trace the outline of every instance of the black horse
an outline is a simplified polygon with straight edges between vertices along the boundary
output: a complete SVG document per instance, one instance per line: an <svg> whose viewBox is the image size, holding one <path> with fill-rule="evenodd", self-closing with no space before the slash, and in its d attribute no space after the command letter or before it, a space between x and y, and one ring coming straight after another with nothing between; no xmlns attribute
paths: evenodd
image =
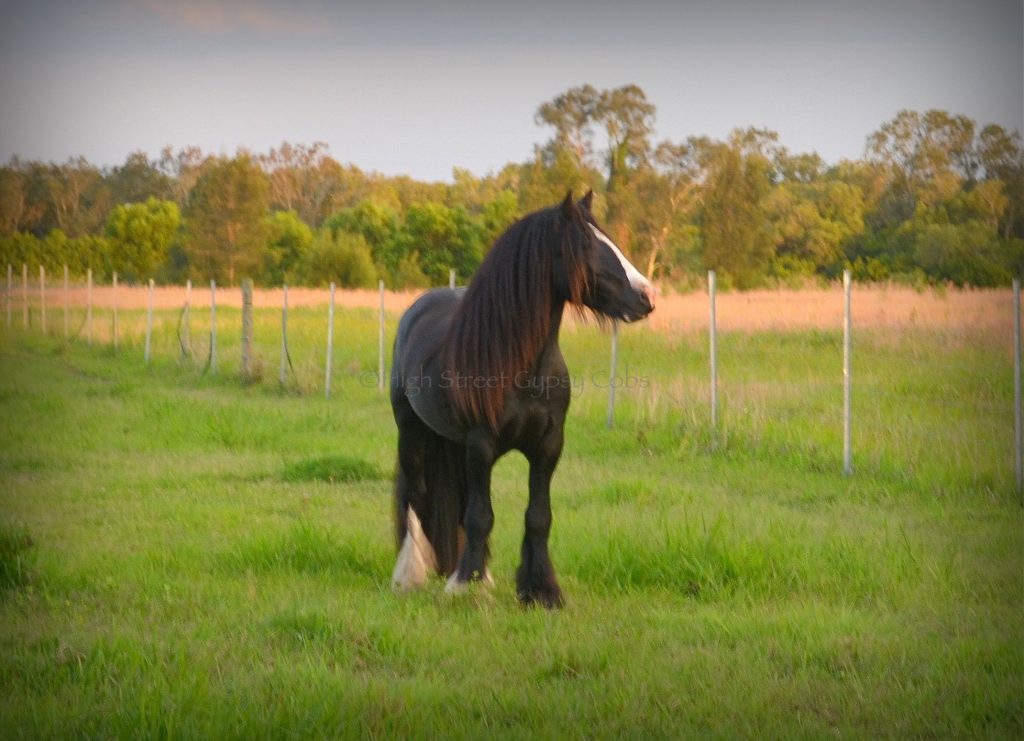
<svg viewBox="0 0 1024 741"><path fill-rule="evenodd" d="M562 204L525 216L500 236L466 289L436 289L420 297L401 318L395 339L390 387L391 402L399 433L395 497L399 555L392 580L399 589L423 585L432 569L449 576L447 591L458 592L473 580L491 581L487 568L489 535L494 521L489 492L492 467L498 458L511 449L520 450L529 460L529 496L517 583L518 598L525 604L537 602L549 608L563 604L547 548L551 519L549 486L563 447L563 429L571 392L569 374L557 341L565 304L591 309L601 319L636 321L653 311L653 289L591 217L591 192L577 204L569 193Z"/></svg>

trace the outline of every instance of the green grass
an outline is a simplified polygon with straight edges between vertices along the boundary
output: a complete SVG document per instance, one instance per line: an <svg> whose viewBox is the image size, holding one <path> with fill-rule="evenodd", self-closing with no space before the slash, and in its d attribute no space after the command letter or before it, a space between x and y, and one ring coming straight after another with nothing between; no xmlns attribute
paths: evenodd
<svg viewBox="0 0 1024 741"><path fill-rule="evenodd" d="M383 476L379 468L373 464L346 456L324 456L297 462L288 466L282 474L282 480L293 483L307 481L346 482L355 482L367 480L381 479Z"/></svg>
<svg viewBox="0 0 1024 741"><path fill-rule="evenodd" d="M14 589L24 586L27 582L31 559L32 541L30 534L23 526L19 527L0 523L0 590Z"/></svg>
<svg viewBox="0 0 1024 741"><path fill-rule="evenodd" d="M340 313L332 399L323 399L322 312L295 311L291 324L293 372L279 385L277 314L258 313L256 332L262 379L245 387L237 381L237 312L222 311L219 374L178 358L177 314L159 316L152 366L144 367L138 334L125 336L119 352L15 332L0 339L0 736L9 737L620 737L1023 736L1024 732L1024 519L1013 481L1012 369L1008 338L915 331L859 331L854 350L854 477L841 476L841 337L835 332L720 335L721 428L707 425L706 335L670 337L635 326L621 332L620 372L637 382L619 390L615 429L605 430L608 338L592 327L564 330L563 345L576 386L563 461L554 480L552 553L569 604L555 613L517 607L513 585L526 498L526 463L512 454L494 469L493 589L451 600L438 579L416 595L395 595L388 586L394 555L390 492L396 434L387 401L375 388L376 320L371 311ZM197 357L205 357L199 316L192 327ZM137 332L138 318L125 311L121 326Z"/></svg>

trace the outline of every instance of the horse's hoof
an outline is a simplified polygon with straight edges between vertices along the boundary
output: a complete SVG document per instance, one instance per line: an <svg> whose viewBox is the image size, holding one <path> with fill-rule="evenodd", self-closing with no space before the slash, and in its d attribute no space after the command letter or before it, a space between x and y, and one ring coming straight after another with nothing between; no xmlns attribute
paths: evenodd
<svg viewBox="0 0 1024 741"><path fill-rule="evenodd" d="M447 582L444 590L446 594L455 595L460 595L465 593L468 588L468 582L459 581L457 571L450 576Z"/></svg>
<svg viewBox="0 0 1024 741"><path fill-rule="evenodd" d="M555 586L525 591L518 592L518 599L524 607L538 605L548 609L558 609L564 607L564 600L560 588Z"/></svg>
<svg viewBox="0 0 1024 741"><path fill-rule="evenodd" d="M466 593L470 585L475 582L490 588L494 587L494 580L489 570L485 568L483 576L478 579L470 581L463 581L458 579L458 571L454 572L449 578L445 587L445 593L454 595L458 595Z"/></svg>

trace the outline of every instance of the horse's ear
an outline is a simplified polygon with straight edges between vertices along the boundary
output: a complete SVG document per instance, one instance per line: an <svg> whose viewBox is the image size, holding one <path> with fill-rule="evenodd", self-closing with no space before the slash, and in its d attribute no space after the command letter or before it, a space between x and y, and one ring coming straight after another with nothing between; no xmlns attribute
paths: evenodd
<svg viewBox="0 0 1024 741"><path fill-rule="evenodd" d="M584 209L587 213L591 213L591 208L594 194L592 189L588 189L588 190L584 197L579 202L580 207Z"/></svg>
<svg viewBox="0 0 1024 741"><path fill-rule="evenodd" d="M571 219L574 215L577 208L573 198L572 190L570 189L561 205L561 211L563 216L567 219Z"/></svg>

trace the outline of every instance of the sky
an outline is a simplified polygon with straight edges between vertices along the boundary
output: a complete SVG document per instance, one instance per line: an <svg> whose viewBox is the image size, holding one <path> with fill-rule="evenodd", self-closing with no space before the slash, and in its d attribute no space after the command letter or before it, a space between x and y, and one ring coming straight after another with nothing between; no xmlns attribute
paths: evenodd
<svg viewBox="0 0 1024 741"><path fill-rule="evenodd" d="M130 152L141 150L155 158L163 147L199 146L205 152L232 155L241 147L262 153L283 143L326 142L333 158L372 171L427 180L451 180L453 167L483 175L525 160L551 133L535 121L537 106L569 88L587 83L602 89L637 83L657 108L655 141L701 135L724 139L733 128L755 126L777 131L782 145L795 152L815 151L829 163L863 156L866 137L901 110L938 108L1024 132L1024 0L505 0L247 1L237 0L0 0L0 157L62 162L79 154L101 167L121 164Z"/></svg>

